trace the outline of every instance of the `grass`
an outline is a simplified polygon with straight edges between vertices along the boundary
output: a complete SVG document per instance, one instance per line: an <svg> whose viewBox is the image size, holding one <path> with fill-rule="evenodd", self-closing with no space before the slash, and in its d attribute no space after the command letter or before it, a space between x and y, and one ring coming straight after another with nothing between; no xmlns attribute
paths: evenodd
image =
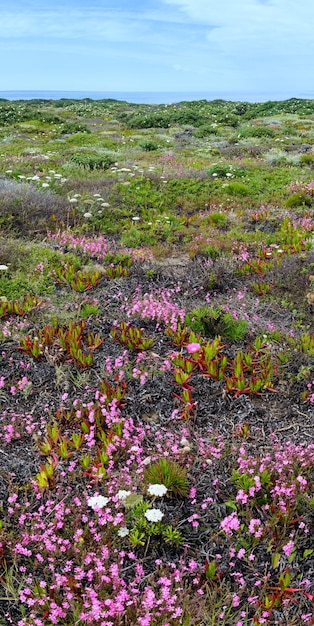
<svg viewBox="0 0 314 626"><path fill-rule="evenodd" d="M0 623L21 626L79 625L110 626L236 626L313 624L314 583L313 579L314 461L313 423L314 389L314 246L313 189L314 101L294 99L260 104L205 101L153 107L113 101L0 102L1 163L0 168L0 403Z"/></svg>

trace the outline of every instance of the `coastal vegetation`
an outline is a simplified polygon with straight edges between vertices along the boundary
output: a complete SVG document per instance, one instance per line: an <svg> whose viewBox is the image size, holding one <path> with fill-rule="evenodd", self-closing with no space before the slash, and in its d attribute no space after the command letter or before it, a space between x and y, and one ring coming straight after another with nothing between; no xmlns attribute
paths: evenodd
<svg viewBox="0 0 314 626"><path fill-rule="evenodd" d="M204 100L163 105L142 105L112 100L0 101L0 624L19 626L207 626L314 625L314 480L314 100L255 103Z"/></svg>

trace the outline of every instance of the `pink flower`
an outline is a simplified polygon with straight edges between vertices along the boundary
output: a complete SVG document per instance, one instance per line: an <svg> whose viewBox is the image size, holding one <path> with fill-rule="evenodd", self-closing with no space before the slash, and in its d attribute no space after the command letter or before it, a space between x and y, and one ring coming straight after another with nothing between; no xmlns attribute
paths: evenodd
<svg viewBox="0 0 314 626"><path fill-rule="evenodd" d="M236 512L233 512L232 514L223 519L221 523L220 522L220 527L225 531L228 536L231 536L234 530L238 530L240 527L240 521L237 516Z"/></svg>
<svg viewBox="0 0 314 626"><path fill-rule="evenodd" d="M194 353L195 353L199 351L201 347L199 343L191 343L186 346L187 351L191 354Z"/></svg>
<svg viewBox="0 0 314 626"><path fill-rule="evenodd" d="M237 556L237 558L242 559L245 554L245 550L246 549L242 548L238 551Z"/></svg>
<svg viewBox="0 0 314 626"><path fill-rule="evenodd" d="M238 607L240 603L240 597L238 595L234 595L233 598L232 603L233 607Z"/></svg>
<svg viewBox="0 0 314 626"><path fill-rule="evenodd" d="M261 536L262 534L262 524L260 519L252 519L250 522L248 531L255 536L257 538Z"/></svg>
<svg viewBox="0 0 314 626"><path fill-rule="evenodd" d="M289 541L285 546L284 545L282 549L286 556L289 557L291 554L293 550L294 546L294 542L293 541Z"/></svg>

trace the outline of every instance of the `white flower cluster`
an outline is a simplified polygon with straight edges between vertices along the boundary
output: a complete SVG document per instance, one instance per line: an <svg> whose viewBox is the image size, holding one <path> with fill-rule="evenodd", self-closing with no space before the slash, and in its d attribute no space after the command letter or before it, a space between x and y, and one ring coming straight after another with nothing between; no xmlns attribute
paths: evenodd
<svg viewBox="0 0 314 626"><path fill-rule="evenodd" d="M167 487L163 484L151 484L148 488L148 493L153 496L158 497L162 497L166 494L168 490Z"/></svg>
<svg viewBox="0 0 314 626"><path fill-rule="evenodd" d="M124 501L127 497L131 495L131 491L123 490L119 490L117 494L118 499L122 501Z"/></svg>
<svg viewBox="0 0 314 626"><path fill-rule="evenodd" d="M148 521L152 522L156 522L161 521L164 516L164 515L160 509L152 508L150 509L148 509L144 514L144 515Z"/></svg>
<svg viewBox="0 0 314 626"><path fill-rule="evenodd" d="M101 495L95 495L91 497L90 497L87 502L88 506L92 508L94 510L101 509L107 505L110 499Z"/></svg>

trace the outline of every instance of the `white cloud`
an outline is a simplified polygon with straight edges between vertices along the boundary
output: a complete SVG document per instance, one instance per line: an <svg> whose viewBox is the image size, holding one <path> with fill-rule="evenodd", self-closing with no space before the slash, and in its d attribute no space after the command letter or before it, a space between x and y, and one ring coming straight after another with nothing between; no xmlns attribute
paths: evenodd
<svg viewBox="0 0 314 626"><path fill-rule="evenodd" d="M208 35L208 41L216 46L218 50L227 52L248 51L248 45L253 53L257 48L263 52L263 45L266 56L270 45L272 50L281 50L289 56L300 46L309 45L313 51L313 44L312 27L314 19L314 3L310 0L297 1L293 0L226 0L219 2L204 0L162 0L166 5L176 6L182 15L194 23L211 26L212 30ZM283 51L282 46L287 46Z"/></svg>

